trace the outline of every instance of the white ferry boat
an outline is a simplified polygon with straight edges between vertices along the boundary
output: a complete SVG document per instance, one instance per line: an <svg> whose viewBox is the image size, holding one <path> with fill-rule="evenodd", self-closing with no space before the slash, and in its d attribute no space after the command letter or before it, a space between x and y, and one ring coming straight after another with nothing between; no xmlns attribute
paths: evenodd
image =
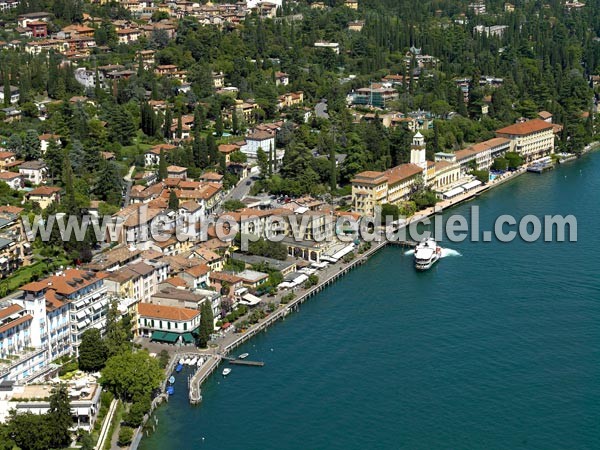
<svg viewBox="0 0 600 450"><path fill-rule="evenodd" d="M429 269L441 258L442 249L433 238L427 238L417 245L414 252L415 266L416 270L424 271Z"/></svg>

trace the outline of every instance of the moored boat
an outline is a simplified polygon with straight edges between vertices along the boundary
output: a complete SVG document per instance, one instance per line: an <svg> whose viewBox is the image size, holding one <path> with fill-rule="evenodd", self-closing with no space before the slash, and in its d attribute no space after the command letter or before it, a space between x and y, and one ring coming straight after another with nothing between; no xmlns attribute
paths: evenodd
<svg viewBox="0 0 600 450"><path fill-rule="evenodd" d="M430 269L441 257L442 249L432 237L425 239L415 247L414 255L415 263L415 268L420 271L424 271Z"/></svg>
<svg viewBox="0 0 600 450"><path fill-rule="evenodd" d="M228 376L226 375L230 374L232 369L228 368L224 368L222 374L224 376Z"/></svg>
<svg viewBox="0 0 600 450"><path fill-rule="evenodd" d="M183 368L183 366L180 362L176 367L175 370L177 373L181 372Z"/></svg>
<svg viewBox="0 0 600 450"><path fill-rule="evenodd" d="M168 386L166 390L166 393L169 395L173 395L174 393L174 387L172 386Z"/></svg>
<svg viewBox="0 0 600 450"><path fill-rule="evenodd" d="M175 380L175 378L172 374L172 376L170 376L168 380L169 384L174 384Z"/></svg>
<svg viewBox="0 0 600 450"><path fill-rule="evenodd" d="M244 359L248 357L249 355L249 353L242 353L244 354L240 354L238 357L238 359Z"/></svg>

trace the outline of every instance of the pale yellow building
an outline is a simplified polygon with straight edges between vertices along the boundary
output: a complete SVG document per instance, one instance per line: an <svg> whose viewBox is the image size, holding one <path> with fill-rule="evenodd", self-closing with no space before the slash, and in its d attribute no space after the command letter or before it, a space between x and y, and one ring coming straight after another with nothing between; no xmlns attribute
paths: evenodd
<svg viewBox="0 0 600 450"><path fill-rule="evenodd" d="M528 121L511 125L500 129L496 131L496 136L499 137L510 139L510 151L516 152L520 154L526 162L532 161L554 153L554 128L553 124L537 118Z"/></svg>

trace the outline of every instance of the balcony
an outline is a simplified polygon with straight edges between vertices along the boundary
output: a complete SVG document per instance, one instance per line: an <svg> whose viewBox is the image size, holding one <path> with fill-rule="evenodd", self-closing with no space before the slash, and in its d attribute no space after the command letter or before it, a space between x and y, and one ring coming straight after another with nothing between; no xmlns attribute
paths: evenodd
<svg viewBox="0 0 600 450"><path fill-rule="evenodd" d="M46 351L45 348L35 349L29 347L25 347L23 351L15 354L9 355L7 359L1 359L0 366L0 379L16 367L21 364L32 358L33 358ZM5 361L11 361L9 362L3 362Z"/></svg>

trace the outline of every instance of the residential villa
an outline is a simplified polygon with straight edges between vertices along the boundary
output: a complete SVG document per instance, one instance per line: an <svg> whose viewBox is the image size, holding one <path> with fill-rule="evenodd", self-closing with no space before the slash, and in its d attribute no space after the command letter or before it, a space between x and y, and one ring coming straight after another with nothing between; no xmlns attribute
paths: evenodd
<svg viewBox="0 0 600 450"><path fill-rule="evenodd" d="M26 194L27 199L33 203L37 203L41 209L46 209L51 203L60 203L60 196L61 188L55 187L46 186L42 186L32 190Z"/></svg>

